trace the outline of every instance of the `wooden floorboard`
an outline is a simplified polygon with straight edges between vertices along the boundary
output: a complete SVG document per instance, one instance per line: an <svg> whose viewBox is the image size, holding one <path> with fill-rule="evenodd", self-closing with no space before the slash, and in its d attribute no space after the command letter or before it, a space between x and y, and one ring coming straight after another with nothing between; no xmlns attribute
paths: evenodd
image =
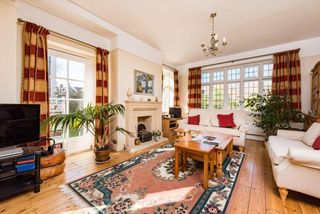
<svg viewBox="0 0 320 214"><path fill-rule="evenodd" d="M251 140L247 140L245 152L246 154L233 194L228 206L227 213L243 214L248 213L256 214L260 213L277 214L287 213L320 214L320 199L295 192L289 191L288 197L284 205L281 201L278 190L274 181L269 157L263 142ZM63 193L60 189L61 185L106 168L146 151L146 149L138 153L118 152L111 153L112 158L110 162L103 164L95 164L93 155L90 151L66 157L66 168L63 174L44 182L41 186L41 191L37 194L30 192L14 196L0 202L0 214L33 213L38 214L47 213L71 213L80 211L70 196Z"/></svg>

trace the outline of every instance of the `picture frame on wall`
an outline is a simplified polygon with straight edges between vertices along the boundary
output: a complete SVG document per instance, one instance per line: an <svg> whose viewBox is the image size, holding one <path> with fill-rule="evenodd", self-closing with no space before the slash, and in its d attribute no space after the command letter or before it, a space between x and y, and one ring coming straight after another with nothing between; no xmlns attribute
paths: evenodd
<svg viewBox="0 0 320 214"><path fill-rule="evenodd" d="M138 70L134 70L134 93L140 95L146 95L153 96L154 94L154 75L149 73L143 72Z"/></svg>

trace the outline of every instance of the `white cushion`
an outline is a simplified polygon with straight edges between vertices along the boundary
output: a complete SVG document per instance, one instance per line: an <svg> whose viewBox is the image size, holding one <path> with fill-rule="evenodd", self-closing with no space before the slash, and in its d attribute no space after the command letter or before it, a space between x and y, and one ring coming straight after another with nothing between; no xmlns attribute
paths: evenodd
<svg viewBox="0 0 320 214"><path fill-rule="evenodd" d="M302 140L306 145L311 146L312 146L317 137L320 135L320 123L313 123L312 125L307 131L304 136Z"/></svg>
<svg viewBox="0 0 320 214"><path fill-rule="evenodd" d="M200 116L200 120L199 125L206 126L210 126L210 115L209 111L211 110L205 109L190 109L189 116L201 115Z"/></svg>
<svg viewBox="0 0 320 214"><path fill-rule="evenodd" d="M288 155L287 153L288 158L292 163L309 167L313 168L320 169L320 151L315 150L305 149L289 148Z"/></svg>
<svg viewBox="0 0 320 214"><path fill-rule="evenodd" d="M289 147L312 150L312 147L310 147L306 145L300 141L293 140L287 139L283 137L275 136L270 136L268 141L267 143L267 147L271 162L277 165L281 163L287 156Z"/></svg>
<svg viewBox="0 0 320 214"><path fill-rule="evenodd" d="M206 131L218 133L229 135L238 136L240 136L240 131L237 129L231 128L215 127L208 127L207 126Z"/></svg>

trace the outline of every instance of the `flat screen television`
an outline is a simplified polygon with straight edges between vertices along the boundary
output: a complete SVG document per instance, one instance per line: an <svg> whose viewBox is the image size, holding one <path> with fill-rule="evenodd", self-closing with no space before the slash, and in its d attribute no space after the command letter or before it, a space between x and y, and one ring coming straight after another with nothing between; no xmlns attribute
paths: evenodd
<svg viewBox="0 0 320 214"><path fill-rule="evenodd" d="M0 149L6 147L11 147L26 143L39 141L40 137L40 105L32 104L0 104Z"/></svg>
<svg viewBox="0 0 320 214"><path fill-rule="evenodd" d="M170 107L169 110L169 115L171 115L175 118L181 118L181 108L177 107Z"/></svg>

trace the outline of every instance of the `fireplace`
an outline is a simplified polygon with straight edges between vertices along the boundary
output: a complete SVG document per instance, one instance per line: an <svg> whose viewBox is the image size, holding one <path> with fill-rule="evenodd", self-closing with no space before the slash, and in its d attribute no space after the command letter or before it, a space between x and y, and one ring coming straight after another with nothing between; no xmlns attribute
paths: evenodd
<svg viewBox="0 0 320 214"><path fill-rule="evenodd" d="M126 101L126 129L133 133L137 134L138 130L138 125L143 124L147 132L150 132L158 130L162 131L162 102L133 101ZM140 145L153 145L159 143L152 140L145 142L138 146L135 145L134 141L135 139L128 136L126 138L126 150L133 151L138 150L144 146Z"/></svg>

